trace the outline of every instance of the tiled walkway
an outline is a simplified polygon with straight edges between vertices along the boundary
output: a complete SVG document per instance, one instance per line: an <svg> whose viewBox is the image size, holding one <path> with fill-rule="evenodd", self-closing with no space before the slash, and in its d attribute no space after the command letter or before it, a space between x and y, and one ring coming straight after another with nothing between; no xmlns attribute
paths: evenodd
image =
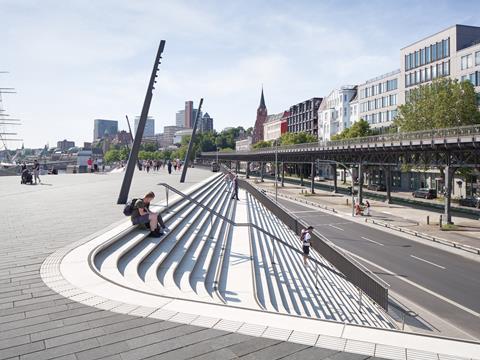
<svg viewBox="0 0 480 360"><path fill-rule="evenodd" d="M42 177L44 184L35 186L20 185L16 177L0 177L0 194L2 215L0 221L0 359L62 359L83 360L107 358L112 359L142 359L146 358L167 359L230 359L235 358L258 359L374 359L368 356L353 354L282 341L257 338L241 334L166 321L120 314L87 306L68 299L50 290L40 278L39 269L45 258L59 248L103 230L111 224L123 219L120 205L115 205L122 178L121 174L103 175L81 174ZM183 185L178 184L179 174L168 175L137 173L132 186L131 196L138 196L149 190L160 191L156 184L165 180L183 190L212 174L201 169L190 169L189 181Z"/></svg>

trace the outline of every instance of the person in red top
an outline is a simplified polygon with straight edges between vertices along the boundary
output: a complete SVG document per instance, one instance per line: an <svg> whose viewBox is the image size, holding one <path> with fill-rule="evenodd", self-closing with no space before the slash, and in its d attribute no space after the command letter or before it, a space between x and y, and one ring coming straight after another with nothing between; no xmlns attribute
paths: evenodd
<svg viewBox="0 0 480 360"><path fill-rule="evenodd" d="M92 160L90 157L87 161L88 172L92 172Z"/></svg>

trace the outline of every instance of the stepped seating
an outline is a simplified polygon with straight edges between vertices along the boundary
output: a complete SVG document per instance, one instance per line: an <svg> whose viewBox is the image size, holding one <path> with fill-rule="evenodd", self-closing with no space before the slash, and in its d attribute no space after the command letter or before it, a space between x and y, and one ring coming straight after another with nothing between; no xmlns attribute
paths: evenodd
<svg viewBox="0 0 480 360"><path fill-rule="evenodd" d="M331 320L379 327L392 328L392 322L367 297L363 296L362 311L359 311L359 294L357 289L336 272L330 264L313 250L310 255L324 266L318 266L317 278L313 262L308 268L304 266L302 256L290 247L300 248L298 237L250 194L241 189L239 193L240 201L232 200L229 186L221 175L188 195L205 207L199 206L188 199L181 199L163 213L163 218L170 231L160 238L148 238L148 231L134 228L96 247L93 251L92 263L98 273L110 282L135 291L170 298L192 300L197 302L231 306L305 317ZM271 235L282 240L285 244L274 239Z"/></svg>

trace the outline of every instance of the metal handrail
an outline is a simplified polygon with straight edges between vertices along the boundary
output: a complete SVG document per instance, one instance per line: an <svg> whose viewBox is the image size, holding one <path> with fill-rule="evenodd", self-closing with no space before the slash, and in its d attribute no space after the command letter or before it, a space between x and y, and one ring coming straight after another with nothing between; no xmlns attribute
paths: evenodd
<svg viewBox="0 0 480 360"><path fill-rule="evenodd" d="M194 199L188 195L183 193L170 185L166 183L158 183L157 185L163 186L167 189L172 191L178 195L201 207L212 214L234 226L246 226L251 227L261 232L270 237L276 241L281 243L296 252L303 255L303 252L281 239L267 231L255 224L249 223L237 223L212 209L204 205L195 199ZM313 262L318 265L330 271L343 278L345 278L345 275L329 267L315 259L309 256L308 258Z"/></svg>
<svg viewBox="0 0 480 360"><path fill-rule="evenodd" d="M453 128L445 128L393 134L378 135L349 139L339 140L321 141L309 143L279 146L278 151L310 148L329 147L348 146L371 143L385 143L397 141L422 140L429 140L441 138L470 135L480 135L480 124L474 125L461 126ZM272 153L275 151L270 148L261 148L248 151L243 151L240 153L246 155L249 154ZM202 152L202 155L212 155L217 154L214 152ZM232 152L224 154L219 154L220 156L225 155L231 155Z"/></svg>

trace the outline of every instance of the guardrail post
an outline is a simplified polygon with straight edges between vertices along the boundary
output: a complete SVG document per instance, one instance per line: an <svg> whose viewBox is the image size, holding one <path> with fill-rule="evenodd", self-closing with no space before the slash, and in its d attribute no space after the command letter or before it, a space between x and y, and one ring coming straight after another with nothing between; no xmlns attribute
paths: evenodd
<svg viewBox="0 0 480 360"><path fill-rule="evenodd" d="M359 287L359 312L362 313L362 291Z"/></svg>
<svg viewBox="0 0 480 360"><path fill-rule="evenodd" d="M166 193L166 207L168 210L169 204L169 191L168 187L165 187Z"/></svg>
<svg viewBox="0 0 480 360"><path fill-rule="evenodd" d="M275 265L275 255L274 240L271 236L270 238L272 243L272 265Z"/></svg>

